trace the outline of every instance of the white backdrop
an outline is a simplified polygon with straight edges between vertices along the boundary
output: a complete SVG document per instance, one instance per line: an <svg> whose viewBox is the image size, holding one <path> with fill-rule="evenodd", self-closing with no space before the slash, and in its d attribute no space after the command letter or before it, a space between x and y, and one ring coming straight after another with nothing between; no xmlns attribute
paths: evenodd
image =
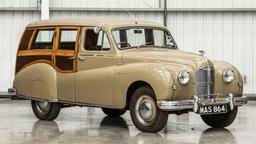
<svg viewBox="0 0 256 144"><path fill-rule="evenodd" d="M207 56L213 59L224 60L233 64L239 68L241 72L246 78L245 89L245 93L256 93L256 65L256 16L256 0L172 0L168 0L168 7L175 11L168 12L168 27L174 36L180 48L189 51L196 52L200 49L204 49ZM40 19L40 11L27 9L35 9L40 6L36 0L0 0L0 91L6 91L8 87L11 87L14 76L15 59L16 51L21 34L27 24L33 21ZM84 11L68 10L68 8L119 8L125 7L130 8L157 8L162 7L163 1L153 0L86 0L50 0L50 18L61 17L75 17L98 16L131 17L127 12L114 12ZM141 12L131 12L137 20L138 19L158 22L163 24L163 12ZM216 11L204 10L208 8L221 9L229 9L229 11ZM199 11L194 11L179 10L186 8L197 10ZM246 11L240 11L236 8L249 9ZM14 8L24 8L27 10L18 10ZM59 10L62 8L67 8L66 10Z"/></svg>

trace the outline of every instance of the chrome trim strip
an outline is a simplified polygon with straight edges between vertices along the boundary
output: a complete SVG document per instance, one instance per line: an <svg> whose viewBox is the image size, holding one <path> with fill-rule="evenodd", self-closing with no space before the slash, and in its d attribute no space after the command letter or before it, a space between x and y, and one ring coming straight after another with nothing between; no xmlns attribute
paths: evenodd
<svg viewBox="0 0 256 144"><path fill-rule="evenodd" d="M56 99L50 99L52 100L47 99L37 98L29 96L19 95L15 95L15 96L28 100L42 101L51 102L57 103L56 102L60 103L67 104L75 106L79 106L84 107L82 106L91 107L95 107L102 108L100 107L109 108L113 108L124 109L122 108L115 107L103 105L91 104L86 103L72 102L62 100Z"/></svg>
<svg viewBox="0 0 256 144"><path fill-rule="evenodd" d="M71 102L63 100L58 100L59 103L68 104L76 106L79 106L84 107L82 106L89 107L94 107L103 108L101 107L108 108L122 109L124 108L120 108L111 106L104 105L92 104L87 103L75 102Z"/></svg>
<svg viewBox="0 0 256 144"><path fill-rule="evenodd" d="M58 102L58 100L56 99L49 100L49 99L38 98L29 96L19 95L15 95L15 96L28 100L42 101L51 102Z"/></svg>
<svg viewBox="0 0 256 144"><path fill-rule="evenodd" d="M159 108L163 110L179 110L188 109L192 109L194 104L193 105L193 100L182 100L180 101L158 101L157 103Z"/></svg>

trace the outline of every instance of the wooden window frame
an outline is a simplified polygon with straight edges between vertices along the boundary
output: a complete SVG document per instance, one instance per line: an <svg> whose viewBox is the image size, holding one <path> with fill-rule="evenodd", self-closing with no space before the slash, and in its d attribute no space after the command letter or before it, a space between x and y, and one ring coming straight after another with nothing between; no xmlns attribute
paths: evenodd
<svg viewBox="0 0 256 144"><path fill-rule="evenodd" d="M81 27L79 26L57 26L56 29L56 36L55 45L53 50L54 60L53 59L55 67L60 71L64 73L76 72L77 70L77 57L79 50L79 42L81 30ZM76 49L72 50L59 49L59 47L61 36L60 34L61 30L77 30L75 46L75 48ZM60 70L56 65L56 56L60 56L69 57L71 59L73 59L73 70Z"/></svg>
<svg viewBox="0 0 256 144"><path fill-rule="evenodd" d="M28 56L35 56L40 55L51 56L51 61L45 60L36 60L24 65L22 68L22 69L33 64L40 62L46 63L51 65L58 71L62 73L72 73L77 71L77 57L79 50L79 42L81 31L81 26L49 26L47 27L36 27L26 28L26 30L34 30L31 38L29 41L28 49L24 50L18 50L17 53L17 57ZM52 49L31 49L32 46L36 36L38 30L46 30L49 29L54 29L53 45ZM76 41L75 48L74 52L73 50L60 50L58 49L60 37L60 29L72 29L77 30ZM73 60L73 70L63 70L59 69L56 65L56 56L64 56L71 57ZM24 31L22 35L23 37L24 35ZM20 40L19 47L21 43L21 41Z"/></svg>

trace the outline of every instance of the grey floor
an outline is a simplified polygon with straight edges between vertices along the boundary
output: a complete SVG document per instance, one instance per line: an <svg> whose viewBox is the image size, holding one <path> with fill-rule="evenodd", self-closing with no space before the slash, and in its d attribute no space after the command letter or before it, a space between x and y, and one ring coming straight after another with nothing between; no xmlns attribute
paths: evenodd
<svg viewBox="0 0 256 144"><path fill-rule="evenodd" d="M230 126L225 129L212 129L203 123L199 116L192 113L177 116L175 115L169 115L168 124L164 130L155 134L142 133L135 128L130 118L129 112L119 118L111 118L107 117L97 108L85 108L75 107L62 109L61 113L58 118L54 121L49 122L37 120L34 116L30 107L30 102L22 100L12 100L12 101L0 99L0 143L3 144L54 144L58 143L63 144L89 143L98 144L121 144L125 143L140 144L145 144L156 143L161 144L172 143L188 144L197 143L201 144L205 143L222 144L247 144L245 143L252 144L256 142L256 102L250 102L245 106L240 108L236 121Z"/></svg>

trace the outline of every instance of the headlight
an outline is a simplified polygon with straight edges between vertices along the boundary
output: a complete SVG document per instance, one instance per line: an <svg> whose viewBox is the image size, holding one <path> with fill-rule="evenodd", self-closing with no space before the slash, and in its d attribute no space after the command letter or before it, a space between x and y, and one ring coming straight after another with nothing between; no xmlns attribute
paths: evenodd
<svg viewBox="0 0 256 144"><path fill-rule="evenodd" d="M181 85L189 84L188 83L190 79L190 76L189 72L188 72L184 70L184 71L179 72L178 77L178 79Z"/></svg>
<svg viewBox="0 0 256 144"><path fill-rule="evenodd" d="M234 75L233 70L229 69L225 69L223 72L222 77L223 77L223 81L227 83L229 83L233 81L234 77Z"/></svg>

